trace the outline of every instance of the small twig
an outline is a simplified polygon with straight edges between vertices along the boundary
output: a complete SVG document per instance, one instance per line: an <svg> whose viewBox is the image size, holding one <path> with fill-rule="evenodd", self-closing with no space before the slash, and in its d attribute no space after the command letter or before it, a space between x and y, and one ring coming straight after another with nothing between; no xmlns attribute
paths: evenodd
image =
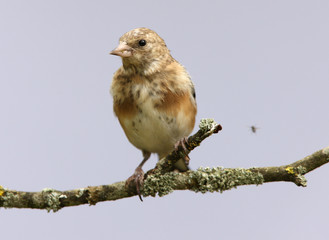
<svg viewBox="0 0 329 240"><path fill-rule="evenodd" d="M210 136L214 133L218 133L218 132L223 129L221 125L216 123L213 119L201 119L198 132L188 138L187 142L185 145L187 150L188 150L187 154L200 145L201 142L205 139ZM149 171L146 175L146 177L150 174L151 174L155 171L160 171L161 174L172 171L174 168L174 164L183 157L187 153L182 149L177 149L179 150L175 150L170 154L164 158L159 160L155 168Z"/></svg>

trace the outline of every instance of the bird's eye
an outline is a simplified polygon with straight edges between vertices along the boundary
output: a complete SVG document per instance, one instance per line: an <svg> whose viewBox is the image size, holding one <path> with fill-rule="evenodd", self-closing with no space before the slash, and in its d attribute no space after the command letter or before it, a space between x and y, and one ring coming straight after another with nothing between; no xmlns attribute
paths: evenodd
<svg viewBox="0 0 329 240"><path fill-rule="evenodd" d="M146 44L146 40L143 39L138 42L139 46L145 46Z"/></svg>

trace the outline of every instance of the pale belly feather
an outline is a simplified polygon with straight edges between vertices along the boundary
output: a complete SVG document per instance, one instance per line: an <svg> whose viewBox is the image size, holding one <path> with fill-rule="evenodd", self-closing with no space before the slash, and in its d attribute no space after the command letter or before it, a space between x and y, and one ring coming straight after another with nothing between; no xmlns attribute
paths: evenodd
<svg viewBox="0 0 329 240"><path fill-rule="evenodd" d="M156 153L160 156L165 155L172 151L176 142L182 138L189 135L190 133L184 125L184 115L180 114L175 118L167 116L161 113L154 109L151 102L144 102L139 113L135 117L131 119L125 119L121 122L124 126L126 136L133 145L139 149L147 151L152 153Z"/></svg>

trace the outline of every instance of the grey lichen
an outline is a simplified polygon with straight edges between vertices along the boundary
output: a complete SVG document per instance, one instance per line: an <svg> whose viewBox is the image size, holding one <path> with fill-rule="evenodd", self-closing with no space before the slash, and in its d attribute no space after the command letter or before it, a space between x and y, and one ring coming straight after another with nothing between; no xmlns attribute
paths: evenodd
<svg viewBox="0 0 329 240"><path fill-rule="evenodd" d="M209 192L222 192L236 187L242 185L256 184L257 185L262 184L264 180L262 174L253 172L247 169L238 168L234 169L226 169L219 167L212 168L206 167L208 168L200 168L196 171L190 172L190 181L197 181L197 183L191 190L204 193Z"/></svg>
<svg viewBox="0 0 329 240"><path fill-rule="evenodd" d="M322 154L329 155L329 146L325 148L322 150L322 153L324 153Z"/></svg>
<svg viewBox="0 0 329 240"><path fill-rule="evenodd" d="M84 188L81 188L77 190L77 194L75 196L78 198L82 197L85 192L88 191L88 190Z"/></svg>
<svg viewBox="0 0 329 240"><path fill-rule="evenodd" d="M58 211L61 207L60 206L60 199L63 198L67 198L67 196L62 194L60 192L50 188L44 188L42 191L42 195L45 202L48 206L46 209L49 213L52 210L54 212Z"/></svg>
<svg viewBox="0 0 329 240"><path fill-rule="evenodd" d="M305 187L307 186L307 180L304 175L306 172L307 174L307 169L301 165L297 167L296 170L297 173L296 174L297 181L296 181L298 185Z"/></svg>
<svg viewBox="0 0 329 240"><path fill-rule="evenodd" d="M178 173L173 172L165 173L167 174L162 174L158 172L151 175L150 175L145 179L143 189L143 196L145 197L147 196L151 196L155 197L157 193L160 197L168 194L172 192L173 192L175 184L175 179Z"/></svg>
<svg viewBox="0 0 329 240"><path fill-rule="evenodd" d="M297 172L297 174L305 175L303 174L307 173L307 169L304 167L300 165L301 166L299 166L296 168Z"/></svg>
<svg viewBox="0 0 329 240"><path fill-rule="evenodd" d="M209 131L213 129L217 124L214 119L208 118L210 119L206 119L204 118L200 120L199 126L200 130L202 130L206 132L207 131Z"/></svg>
<svg viewBox="0 0 329 240"><path fill-rule="evenodd" d="M307 187L307 180L304 175L298 174L296 176L296 182L295 182L298 186Z"/></svg>

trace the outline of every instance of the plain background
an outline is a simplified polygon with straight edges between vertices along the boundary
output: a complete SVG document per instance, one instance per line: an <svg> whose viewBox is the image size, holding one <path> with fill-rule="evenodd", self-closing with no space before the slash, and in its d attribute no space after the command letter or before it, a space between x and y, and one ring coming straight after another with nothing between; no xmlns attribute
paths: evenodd
<svg viewBox="0 0 329 240"><path fill-rule="evenodd" d="M274 1L145 1L10 1L0 0L0 184L7 188L25 191L39 191L46 187L62 190L112 183L129 177L142 158L142 154L129 143L112 111L112 97L108 94L113 73L121 64L120 57L107 55L116 46L121 35L135 27L149 27L164 38L173 56L187 68L196 86L198 107L197 123L202 118L213 118L223 126L223 131L206 140L190 154L192 170L202 166L246 167L261 166L277 166L293 162L329 145L329 2L296 0ZM290 183L270 183L259 186L247 186L220 193L197 194L186 191L177 191L165 197L145 198L142 204L137 197L95 205L65 208L56 213L48 213L44 210L12 209L0 209L1 239L328 239L329 192L328 183L329 166L326 165L306 175L309 187L302 188ZM155 166L157 156L152 156L144 170ZM255 135L250 130L251 124L260 127Z"/></svg>

